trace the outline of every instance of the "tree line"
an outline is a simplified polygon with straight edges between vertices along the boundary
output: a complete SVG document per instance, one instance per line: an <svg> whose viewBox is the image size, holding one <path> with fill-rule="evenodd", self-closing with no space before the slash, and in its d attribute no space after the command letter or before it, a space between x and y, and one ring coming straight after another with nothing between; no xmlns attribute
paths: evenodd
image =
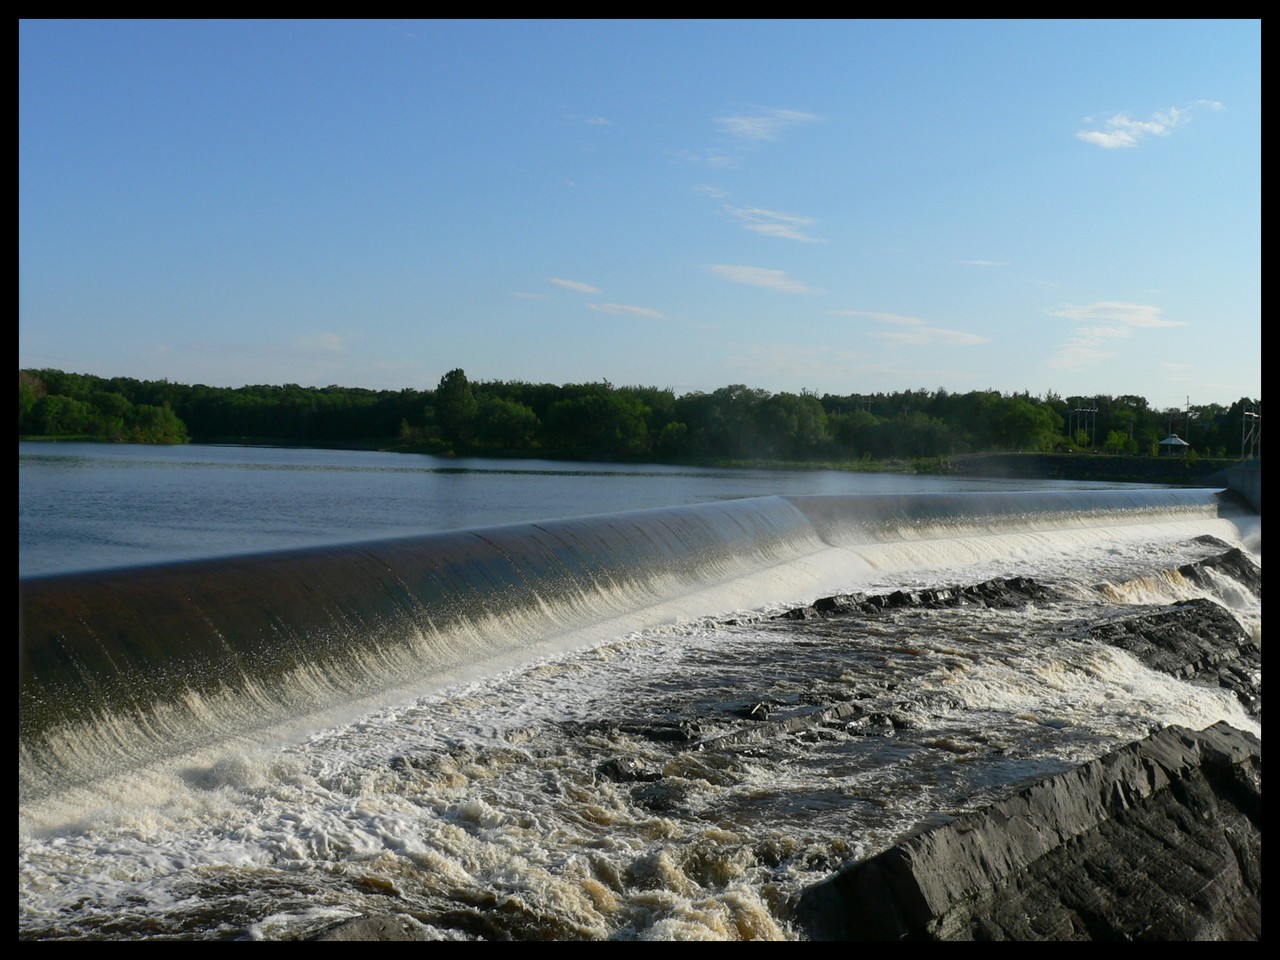
<svg viewBox="0 0 1280 960"><path fill-rule="evenodd" d="M47 369L19 371L19 437L70 438L143 443L236 442L405 449L452 455L545 456L607 459L831 461L935 458L994 451L1037 452L1087 450L1136 455L1157 455L1160 440L1176 431L1199 457L1241 457L1241 438L1261 400L1242 398L1228 407L1217 404L1155 410L1139 396L1069 396L916 390L869 394L774 393L741 385L679 395L665 388L589 383L555 385L510 381L471 381L460 368L446 373L434 389L373 390L335 386L261 385L229 388L93 376Z"/></svg>

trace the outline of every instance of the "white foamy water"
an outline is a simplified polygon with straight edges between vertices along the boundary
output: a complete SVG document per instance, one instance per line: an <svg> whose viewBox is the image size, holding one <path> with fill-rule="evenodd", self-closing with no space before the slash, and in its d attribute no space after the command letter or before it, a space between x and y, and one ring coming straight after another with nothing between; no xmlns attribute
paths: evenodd
<svg viewBox="0 0 1280 960"><path fill-rule="evenodd" d="M1106 527L1094 526L831 547L624 612L608 611L538 648L539 658L413 683L289 726L257 731L49 795L19 809L19 935L23 938L291 938L360 914L395 914L439 939L789 939L788 906L803 887L919 824L974 808L995 795L1173 722L1198 728L1223 719L1260 735L1260 728L1226 692L1171 679L1086 636L1090 623L1206 594L1170 570L1221 550L1191 539L1205 533L1235 543L1239 532L1223 519L1184 519ZM947 586L1012 575L1035 577L1062 598L1015 609L910 610L799 626L768 615L828 592ZM1261 601L1226 579L1211 592L1260 638ZM762 704L770 719L747 719Z"/></svg>

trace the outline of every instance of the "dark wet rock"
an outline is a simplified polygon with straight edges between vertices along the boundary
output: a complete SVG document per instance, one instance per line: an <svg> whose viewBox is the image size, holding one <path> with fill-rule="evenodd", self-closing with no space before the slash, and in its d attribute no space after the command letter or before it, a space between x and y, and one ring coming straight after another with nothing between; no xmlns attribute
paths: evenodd
<svg viewBox="0 0 1280 960"><path fill-rule="evenodd" d="M842 724L861 714L863 708L855 703L848 702L836 704L806 705L781 712L775 718L702 740L697 745L699 750L718 749L726 746L756 742L787 736L825 725Z"/></svg>
<svg viewBox="0 0 1280 960"><path fill-rule="evenodd" d="M652 719L609 720L605 719L581 721L576 720L559 722L557 726L569 737L602 737L611 739L619 737L634 737L653 743L671 744L677 746L693 743L706 736L708 731L705 723L693 716L681 717L668 715Z"/></svg>
<svg viewBox="0 0 1280 960"><path fill-rule="evenodd" d="M681 744L694 742L705 736L704 726L695 719L682 719L673 721L625 722L617 725L617 731L658 743L670 743Z"/></svg>
<svg viewBox="0 0 1280 960"><path fill-rule="evenodd" d="M862 594L855 595L840 595L817 599L810 608L822 614L839 614L849 612L856 612L860 609L859 604L867 600Z"/></svg>
<svg viewBox="0 0 1280 960"><path fill-rule="evenodd" d="M811 606L809 607L793 608L780 615L781 618L793 620L801 620L816 619L823 615Z"/></svg>
<svg viewBox="0 0 1280 960"><path fill-rule="evenodd" d="M315 941L352 942L406 941L423 941L432 939L421 924L403 916L362 916L344 921L308 938Z"/></svg>
<svg viewBox="0 0 1280 960"><path fill-rule="evenodd" d="M893 716L879 711L856 717L847 723L845 729L850 735L891 737L902 725L895 723Z"/></svg>
<svg viewBox="0 0 1280 960"><path fill-rule="evenodd" d="M727 712L731 715L743 719L754 721L767 721L770 717L773 707L768 703L761 701L742 701L735 704L727 705Z"/></svg>
<svg viewBox="0 0 1280 960"><path fill-rule="evenodd" d="M1255 940L1261 937L1261 743L1251 735L1220 724L1198 733L1174 727L1034 785L983 810L922 831L878 855L852 865L802 893L793 919L811 939L1036 940Z"/></svg>
<svg viewBox="0 0 1280 960"><path fill-rule="evenodd" d="M655 769L632 757L615 757L597 766L597 773L604 778L617 782L652 782L662 779L662 772Z"/></svg>
<svg viewBox="0 0 1280 960"><path fill-rule="evenodd" d="M967 586L954 586L913 591L900 590L884 595L845 594L821 598L809 606L791 609L779 615L780 619L807 620L855 614L874 614L887 610L918 609L941 609L968 605L1004 609L1021 607L1028 603L1050 601L1058 598L1055 592L1029 578L1015 577L1006 579L998 578Z"/></svg>
<svg viewBox="0 0 1280 960"><path fill-rule="evenodd" d="M674 812L682 808L697 788L696 784L686 779L678 778L667 778L662 780L633 788L632 799L639 806L656 813Z"/></svg>
<svg viewBox="0 0 1280 960"><path fill-rule="evenodd" d="M1180 574L1204 589L1212 589L1215 584L1211 571L1229 577L1247 588L1256 596L1260 596L1262 584L1261 569L1253 559L1241 550L1236 548L1214 557L1181 566L1178 569Z"/></svg>
<svg viewBox="0 0 1280 960"><path fill-rule="evenodd" d="M1212 600L1196 599L1148 614L1109 621L1089 628L1089 637L1128 651L1151 668L1181 678L1216 685L1234 692L1243 705L1254 715L1261 714L1261 647L1228 611Z"/></svg>
<svg viewBox="0 0 1280 960"><path fill-rule="evenodd" d="M1208 534L1204 534L1192 538L1192 542L1204 545L1216 547L1225 550L1232 549L1231 544L1217 537Z"/></svg>

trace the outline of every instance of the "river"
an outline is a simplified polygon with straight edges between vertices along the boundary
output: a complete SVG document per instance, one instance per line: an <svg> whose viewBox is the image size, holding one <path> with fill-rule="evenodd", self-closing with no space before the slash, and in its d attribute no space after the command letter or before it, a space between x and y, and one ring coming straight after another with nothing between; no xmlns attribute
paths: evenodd
<svg viewBox="0 0 1280 960"><path fill-rule="evenodd" d="M1213 492L858 474L463 460L370 453L218 447L163 448L20 444L20 574L29 596L43 583L57 596L138 596L130 616L158 629L160 607L236 576L237 611L196 604L233 651L239 675L182 661L179 693L153 694L146 671L170 653L141 655L125 695L81 687L85 704L58 704L39 740L20 731L20 939L286 939L309 935L353 915L391 915L432 939L794 939L788 913L799 891L851 859L877 851L914 826L944 818L1171 722L1199 728L1221 719L1261 734L1231 695L1160 675L1086 635L1090 623L1206 594L1176 574L1177 565L1243 543L1260 559L1260 525L1221 517ZM799 626L771 615L836 591L882 592L1032 576L1054 596L1008 609L901 610L832 626ZM359 625L349 599L386 593L359 583L370 558L396 573L395 597L412 596L412 612ZM1226 581L1208 592L1260 638L1262 601ZM231 635L268 608L290 638L289 655ZM449 591L427 594L408 571L452 563ZM290 593L323 583L341 615Z"/></svg>

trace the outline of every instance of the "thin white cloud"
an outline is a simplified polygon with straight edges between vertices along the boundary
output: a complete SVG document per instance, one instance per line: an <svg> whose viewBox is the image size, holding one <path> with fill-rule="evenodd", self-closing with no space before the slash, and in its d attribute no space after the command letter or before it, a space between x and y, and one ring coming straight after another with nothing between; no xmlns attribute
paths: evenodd
<svg viewBox="0 0 1280 960"><path fill-rule="evenodd" d="M867 318L886 323L921 324L926 323L919 318L885 312L868 311L849 309L827 311L828 315L840 317Z"/></svg>
<svg viewBox="0 0 1280 960"><path fill-rule="evenodd" d="M1079 139L1106 149L1133 148L1150 136L1167 136L1174 130L1190 121L1192 116L1191 108L1225 109L1219 101L1197 100L1186 108L1172 107L1157 111L1147 119L1135 119L1127 112L1118 113L1099 121L1092 118L1085 118L1085 123L1090 125L1091 129L1078 130L1076 135Z"/></svg>
<svg viewBox="0 0 1280 960"><path fill-rule="evenodd" d="M814 293L819 292L803 282L790 277L783 270L742 265L710 264L705 268L722 279L737 283L760 287L786 293Z"/></svg>
<svg viewBox="0 0 1280 960"><path fill-rule="evenodd" d="M812 235L809 229L818 223L816 218L757 207L739 206L727 202L728 192L721 188L703 184L693 188L695 192L719 201L720 207L726 215L746 230L767 236L807 243L826 242Z"/></svg>
<svg viewBox="0 0 1280 960"><path fill-rule="evenodd" d="M634 316L652 319L667 319L665 314L655 309L632 305L608 303L592 303L587 305L592 309L606 314L617 315Z"/></svg>
<svg viewBox="0 0 1280 960"><path fill-rule="evenodd" d="M669 157L690 163L702 164L717 170L736 168L739 164L738 159L720 152L713 149L705 152L685 150L668 150L663 152Z"/></svg>
<svg viewBox="0 0 1280 960"><path fill-rule="evenodd" d="M882 312L853 310L829 311L832 316L872 319L878 323L899 328L893 331L873 332L871 335L891 345L931 345L944 344L952 346L973 346L989 342L989 338L973 333L936 326L921 318Z"/></svg>
<svg viewBox="0 0 1280 960"><path fill-rule="evenodd" d="M810 243L823 242L808 233L806 229L818 223L815 218L790 214L753 207L736 207L724 203L724 210L742 225L745 229L762 235Z"/></svg>
<svg viewBox="0 0 1280 960"><path fill-rule="evenodd" d="M1069 370L1092 366L1115 357L1115 351L1101 349L1098 344L1082 340L1078 341L1074 339L1061 347L1049 361L1049 366L1054 369Z"/></svg>
<svg viewBox="0 0 1280 960"><path fill-rule="evenodd" d="M717 127L721 132L737 139L756 142L777 140L783 131L802 124L814 122L820 119L817 115L801 111L772 108L763 108L747 113L741 113L717 118L715 122Z"/></svg>
<svg viewBox="0 0 1280 960"><path fill-rule="evenodd" d="M563 288L583 293L597 293L601 292L599 288L583 282L561 278L549 278L547 282Z"/></svg>
<svg viewBox="0 0 1280 960"><path fill-rule="evenodd" d="M767 382L790 381L801 388L819 383L857 383L863 391L899 389L903 381L961 383L974 379L970 370L921 368L910 364L910 354L900 353L894 355L909 362L897 362L880 351L866 353L835 349L829 346L776 342L731 345L726 357L726 366L740 372L746 382Z"/></svg>
<svg viewBox="0 0 1280 960"><path fill-rule="evenodd" d="M987 260L977 259L979 260L956 260L955 263L962 265L980 267L1006 267L1011 265L1010 261Z"/></svg>
<svg viewBox="0 0 1280 960"><path fill-rule="evenodd" d="M1049 360L1050 366L1057 369L1071 369L1093 365L1114 358L1118 353L1112 346L1115 340L1131 338L1135 331L1186 326L1186 322L1166 319L1162 309L1151 305L1119 301L1102 301L1080 306L1067 304L1048 312L1050 316L1065 319L1077 324L1070 337Z"/></svg>
<svg viewBox="0 0 1280 960"><path fill-rule="evenodd" d="M343 337L338 334L330 332L325 332L306 337L299 338L294 341L294 346L298 349L311 352L335 354L344 352L346 344Z"/></svg>
<svg viewBox="0 0 1280 960"><path fill-rule="evenodd" d="M809 344L770 343L734 345L725 359L729 368L751 373L753 378L776 380L780 377L789 378L801 383L844 380L875 367L873 360L865 354Z"/></svg>
<svg viewBox="0 0 1280 960"><path fill-rule="evenodd" d="M668 155L690 162L701 164L716 170L733 169L739 166L745 154L759 144L780 139L784 132L801 125L819 121L818 115L802 111L773 108L750 108L742 112L716 117L713 122L723 138L720 143L701 150L687 150L667 151Z"/></svg>
<svg viewBox="0 0 1280 960"><path fill-rule="evenodd" d="M592 126L613 126L613 121L606 116L595 114L584 114L566 110L562 115L565 122L573 124L580 124Z"/></svg>
<svg viewBox="0 0 1280 960"><path fill-rule="evenodd" d="M1186 322L1166 319L1161 308L1151 305L1120 301L1101 301L1081 306L1066 304L1048 313L1052 316L1079 321L1101 321L1139 328L1149 328L1187 326Z"/></svg>

